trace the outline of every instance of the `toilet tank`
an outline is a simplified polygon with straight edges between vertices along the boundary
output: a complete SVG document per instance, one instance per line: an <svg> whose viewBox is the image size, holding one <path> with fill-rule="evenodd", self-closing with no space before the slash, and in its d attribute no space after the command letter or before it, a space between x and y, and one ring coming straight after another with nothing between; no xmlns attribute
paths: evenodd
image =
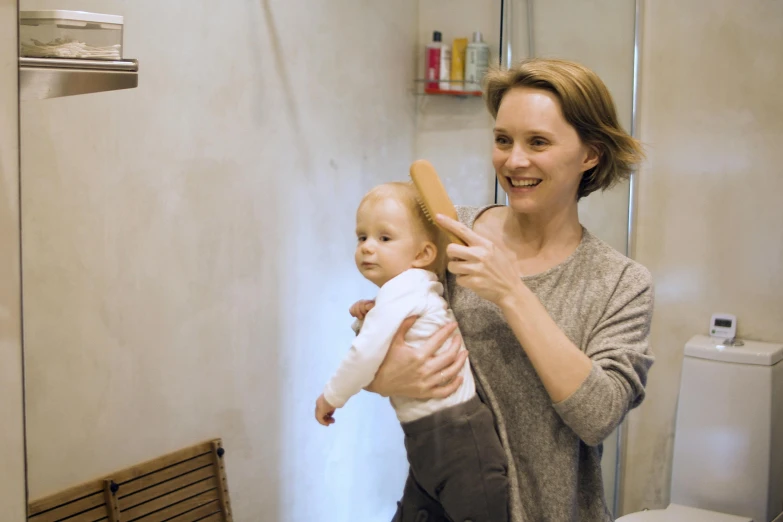
<svg viewBox="0 0 783 522"><path fill-rule="evenodd" d="M753 518L754 522L771 522L783 512L783 361L783 345L750 341L739 347L725 346L707 336L696 336L686 343L676 421L671 492L671 502L682 505Z"/></svg>

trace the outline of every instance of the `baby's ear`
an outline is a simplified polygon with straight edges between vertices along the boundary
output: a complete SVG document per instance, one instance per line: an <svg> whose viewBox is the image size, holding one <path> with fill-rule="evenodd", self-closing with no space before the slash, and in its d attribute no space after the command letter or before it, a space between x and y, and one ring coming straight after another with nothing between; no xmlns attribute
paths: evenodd
<svg viewBox="0 0 783 522"><path fill-rule="evenodd" d="M425 268L431 265L437 259L437 247L432 241L425 241L422 245L413 263L413 268Z"/></svg>

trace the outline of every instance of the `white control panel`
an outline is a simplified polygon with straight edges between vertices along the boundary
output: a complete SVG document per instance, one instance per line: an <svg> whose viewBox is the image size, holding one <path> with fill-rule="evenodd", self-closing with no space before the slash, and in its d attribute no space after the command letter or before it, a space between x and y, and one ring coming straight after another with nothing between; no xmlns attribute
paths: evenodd
<svg viewBox="0 0 783 522"><path fill-rule="evenodd" d="M710 323L709 332L710 337L721 339L734 339L736 335L737 320L735 315L722 313L717 313L712 315Z"/></svg>

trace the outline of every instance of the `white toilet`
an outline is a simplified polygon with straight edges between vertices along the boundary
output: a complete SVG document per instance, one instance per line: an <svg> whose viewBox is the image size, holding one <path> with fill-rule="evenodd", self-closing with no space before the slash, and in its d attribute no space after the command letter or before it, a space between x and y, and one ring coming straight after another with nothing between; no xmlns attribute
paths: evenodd
<svg viewBox="0 0 783 522"><path fill-rule="evenodd" d="M676 422L672 476L671 503L666 509L644 511L620 517L617 522L783 522L783 361L783 345L750 341L741 346L730 346L706 336L695 336L686 344Z"/></svg>

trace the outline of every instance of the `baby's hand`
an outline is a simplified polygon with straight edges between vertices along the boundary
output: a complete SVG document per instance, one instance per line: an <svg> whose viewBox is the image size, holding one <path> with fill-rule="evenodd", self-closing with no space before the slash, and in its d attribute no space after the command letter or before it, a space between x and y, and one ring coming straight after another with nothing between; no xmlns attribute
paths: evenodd
<svg viewBox="0 0 783 522"><path fill-rule="evenodd" d="M358 319L363 320L368 312L373 308L375 304L374 300L360 300L350 307L349 311L352 316Z"/></svg>
<svg viewBox="0 0 783 522"><path fill-rule="evenodd" d="M335 412L335 408L325 400L323 394L317 398L315 416L317 421L324 426L328 426L334 423L333 413Z"/></svg>

